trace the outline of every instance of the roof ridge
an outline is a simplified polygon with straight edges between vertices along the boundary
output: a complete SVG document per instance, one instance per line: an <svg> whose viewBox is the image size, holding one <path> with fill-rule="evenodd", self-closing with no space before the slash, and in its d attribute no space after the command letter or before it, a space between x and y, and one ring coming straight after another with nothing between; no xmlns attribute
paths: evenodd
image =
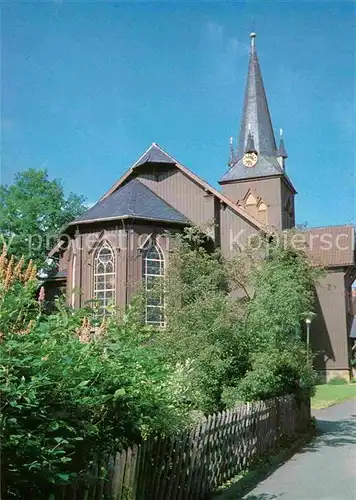
<svg viewBox="0 0 356 500"><path fill-rule="evenodd" d="M162 152L168 156L173 160L176 162L177 162L176 158L175 158L169 153L161 146L157 143L156 142L152 143L151 147L156 147Z"/></svg>
<svg viewBox="0 0 356 500"><path fill-rule="evenodd" d="M152 143L144 152L136 161L131 167L132 168L134 168L137 163L139 163L139 162L149 151L153 146L156 143Z"/></svg>

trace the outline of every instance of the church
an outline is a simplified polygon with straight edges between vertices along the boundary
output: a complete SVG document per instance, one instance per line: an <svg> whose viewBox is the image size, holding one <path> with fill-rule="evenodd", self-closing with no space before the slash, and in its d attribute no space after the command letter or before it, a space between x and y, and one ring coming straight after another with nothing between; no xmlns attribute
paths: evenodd
<svg viewBox="0 0 356 500"><path fill-rule="evenodd" d="M47 286L65 289L68 303L73 307L83 306L87 301L94 299L103 310L111 304L124 308L143 282L147 291L164 276L169 257L169 237L166 232L174 233L190 225L211 224L213 241L226 257L232 256L235 245L244 245L252 235L295 227L295 200L296 190L286 171L287 155L282 132L277 145L274 133L255 43L257 34L251 32L249 62L237 149L231 144L227 171L222 170L218 190L206 182L157 143L153 143L132 165L116 183L83 215L70 223L57 246L51 251L50 256L58 259L58 273L48 281ZM326 380L336 376L348 379L350 375L351 341L350 337L353 318L351 286L356 277L354 242L354 226L315 228L303 232L309 257L317 265L323 265L327 272L316 288L316 315L310 326L310 339L315 355L315 367ZM156 298L146 303L146 323L164 327L164 302Z"/></svg>

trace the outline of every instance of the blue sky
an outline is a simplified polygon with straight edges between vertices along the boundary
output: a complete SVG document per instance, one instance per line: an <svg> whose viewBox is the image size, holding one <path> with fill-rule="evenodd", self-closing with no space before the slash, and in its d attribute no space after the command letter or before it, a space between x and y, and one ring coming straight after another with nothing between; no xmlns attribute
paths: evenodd
<svg viewBox="0 0 356 500"><path fill-rule="evenodd" d="M215 186L227 167L229 137L238 133L248 59L249 32L253 29L258 34L256 42L275 132L282 126L289 155L287 170L297 189L297 222L315 226L355 222L355 81L355 4L351 2L272 2L262 1L236 2L71 2L57 0L46 2L14 2L1 4L2 59L1 86L2 158L1 183L11 183L16 172L28 168L47 168L50 176L61 178L66 190L84 194L90 202L96 201L155 140L185 165Z"/></svg>

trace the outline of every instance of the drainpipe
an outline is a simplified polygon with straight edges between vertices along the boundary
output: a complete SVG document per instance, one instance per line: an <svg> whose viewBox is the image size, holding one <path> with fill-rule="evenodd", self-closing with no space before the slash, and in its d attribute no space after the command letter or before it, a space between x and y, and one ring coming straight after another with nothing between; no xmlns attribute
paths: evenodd
<svg viewBox="0 0 356 500"><path fill-rule="evenodd" d="M125 282L125 309L127 308L128 300L128 286L129 266L129 255L130 247L129 234L129 230L127 227L126 232L126 270L125 275L126 273Z"/></svg>

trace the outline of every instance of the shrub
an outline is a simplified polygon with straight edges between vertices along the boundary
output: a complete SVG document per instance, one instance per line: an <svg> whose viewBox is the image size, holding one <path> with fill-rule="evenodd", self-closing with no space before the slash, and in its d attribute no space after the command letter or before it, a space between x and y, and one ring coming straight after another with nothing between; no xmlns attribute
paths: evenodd
<svg viewBox="0 0 356 500"><path fill-rule="evenodd" d="M154 352L143 348L126 347L120 340L119 331L95 342L85 342L84 332L79 332L79 338L72 333L78 317L60 318L56 315L37 325L32 331L23 335L11 334L0 345L1 360L2 444L3 476L10 491L20 498L24 490L28 491L30 483L40 491L33 490L34 497L49 484L69 480L93 460L97 450L107 452L137 441L143 436L154 433L169 434L184 425L184 414L179 401L180 392L174 371L154 356Z"/></svg>
<svg viewBox="0 0 356 500"><path fill-rule="evenodd" d="M311 393L315 382L312 368L307 359L307 352L300 333L300 324L307 311L312 311L314 298L314 282L320 271L311 267L305 254L288 244L290 233L282 234L283 244L276 238L271 242L265 241L263 248L240 250L232 260L226 261L219 252L206 247L198 233L191 229L188 233L174 237L165 290L167 309L167 328L157 333L154 341L169 363L189 361L191 369L189 378L192 390L187 396L194 407L207 413L219 411L227 406L233 406L236 400L264 399L286 393L304 391L306 395Z"/></svg>
<svg viewBox="0 0 356 500"><path fill-rule="evenodd" d="M283 349L269 349L264 352L256 354L254 356L251 368L242 379L238 386L237 395L244 401L262 400L281 395L293 393L305 397L313 396L315 384L315 375L311 365L307 360L306 356L306 352L301 345L295 344L290 346L285 345Z"/></svg>
<svg viewBox="0 0 356 500"><path fill-rule="evenodd" d="M347 385L348 383L348 382L345 378L339 377L334 377L328 381L328 385Z"/></svg>
<svg viewBox="0 0 356 500"><path fill-rule="evenodd" d="M50 316L41 315L42 304L34 300L35 282L31 280L24 282L15 277L11 280L5 278L0 281L0 324L2 335L0 346L0 395L1 405L2 485L4 498L46 498L54 485L69 482L95 460L98 452L110 452L152 434L171 434L188 423L187 406L180 402L185 391L184 369L164 363L157 351L132 342L126 326L117 324L114 320L102 323L93 340L90 310L69 311L59 302L59 312Z"/></svg>
<svg viewBox="0 0 356 500"><path fill-rule="evenodd" d="M168 363L189 363L189 378L191 390L186 395L187 401L197 410L209 413L221 410L225 407L221 397L225 384L233 385L246 371L247 346L236 305L228 293L226 267L219 251L206 250L196 233L189 232L175 237L168 270L165 290L167 321L167 327L156 334L155 345L160 351Z"/></svg>
<svg viewBox="0 0 356 500"><path fill-rule="evenodd" d="M354 368L356 368L356 358L351 358L350 361L350 365Z"/></svg>

